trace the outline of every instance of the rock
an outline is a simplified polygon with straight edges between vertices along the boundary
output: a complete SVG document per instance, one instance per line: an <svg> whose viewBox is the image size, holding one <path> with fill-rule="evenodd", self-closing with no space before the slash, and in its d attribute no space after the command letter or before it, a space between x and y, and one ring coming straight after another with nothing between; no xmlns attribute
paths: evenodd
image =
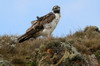
<svg viewBox="0 0 100 66"><path fill-rule="evenodd" d="M42 45L38 51L36 49L37 54L36 52L37 55L34 55L35 58L37 62L38 66L82 66L80 65L85 66L86 66L87 62L86 62L84 57L82 57L84 56L80 54L82 53L79 53L75 47L68 43L64 42L59 42L53 41L55 42L48 44L50 43L44 44L42 44Z"/></svg>

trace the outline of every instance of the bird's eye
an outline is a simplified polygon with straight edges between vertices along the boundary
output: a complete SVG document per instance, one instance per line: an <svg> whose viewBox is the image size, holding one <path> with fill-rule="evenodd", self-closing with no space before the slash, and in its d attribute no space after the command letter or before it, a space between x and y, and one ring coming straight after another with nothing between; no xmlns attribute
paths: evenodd
<svg viewBox="0 0 100 66"><path fill-rule="evenodd" d="M56 7L55 9L57 9Z"/></svg>

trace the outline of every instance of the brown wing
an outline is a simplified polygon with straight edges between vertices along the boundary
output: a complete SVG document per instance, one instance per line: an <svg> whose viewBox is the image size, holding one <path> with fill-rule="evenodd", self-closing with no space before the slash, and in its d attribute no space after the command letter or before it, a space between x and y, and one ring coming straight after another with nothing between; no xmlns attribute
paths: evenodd
<svg viewBox="0 0 100 66"><path fill-rule="evenodd" d="M26 31L26 33L25 34L18 38L18 42L20 42L20 43L31 38L35 38L40 35L40 30L41 32L44 28L42 24L38 23L37 23L33 25Z"/></svg>
<svg viewBox="0 0 100 66"><path fill-rule="evenodd" d="M49 13L48 14L41 17L38 17L37 15L37 20L30 22L33 24L37 23L35 22L38 21L43 24L45 23L49 23L52 22L52 21L55 17L55 15L51 12Z"/></svg>
<svg viewBox="0 0 100 66"><path fill-rule="evenodd" d="M46 15L41 17L38 17L38 20L33 21L32 26L25 32L27 33L33 30L33 32L34 30L33 35L34 33L39 31L42 26L42 29L44 24L52 22L52 21L55 17L55 15L51 12Z"/></svg>
<svg viewBox="0 0 100 66"><path fill-rule="evenodd" d="M33 21L32 26L27 30L25 34L18 38L18 41L21 42L22 42L31 38L37 38L35 37L39 36L40 32L44 29L44 26L43 25L48 23L52 22L52 21L55 17L56 16L52 13L50 13L46 15L38 18L38 20Z"/></svg>

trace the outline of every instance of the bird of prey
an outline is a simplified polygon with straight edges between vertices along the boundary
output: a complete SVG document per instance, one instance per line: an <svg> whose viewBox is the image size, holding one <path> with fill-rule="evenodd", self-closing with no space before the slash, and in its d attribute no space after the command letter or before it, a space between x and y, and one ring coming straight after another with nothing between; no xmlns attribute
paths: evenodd
<svg viewBox="0 0 100 66"><path fill-rule="evenodd" d="M60 7L57 5L52 8L52 12L49 13L41 17L38 17L37 15L37 20L31 22L32 24L32 26L28 29L27 29L25 34L18 38L18 42L20 43L31 38L35 38L41 36L51 37L50 36L51 34L57 25L59 21L61 16L60 15Z"/></svg>

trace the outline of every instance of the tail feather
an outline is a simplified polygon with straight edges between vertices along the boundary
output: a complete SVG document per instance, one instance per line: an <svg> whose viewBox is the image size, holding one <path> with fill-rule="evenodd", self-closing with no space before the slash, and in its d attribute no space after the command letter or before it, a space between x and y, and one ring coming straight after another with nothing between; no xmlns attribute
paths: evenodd
<svg viewBox="0 0 100 66"><path fill-rule="evenodd" d="M22 36L18 38L18 41L19 43L24 42L24 41L29 39L31 37L26 34L25 34L23 35Z"/></svg>

